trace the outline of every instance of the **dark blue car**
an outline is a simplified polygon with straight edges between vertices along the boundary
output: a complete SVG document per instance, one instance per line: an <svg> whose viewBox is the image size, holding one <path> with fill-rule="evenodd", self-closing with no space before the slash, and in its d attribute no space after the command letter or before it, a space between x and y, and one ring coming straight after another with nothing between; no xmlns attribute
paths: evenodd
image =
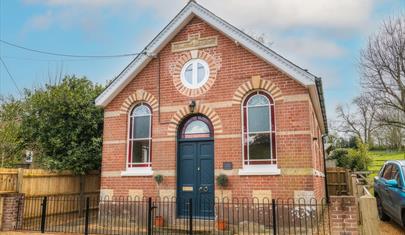
<svg viewBox="0 0 405 235"><path fill-rule="evenodd" d="M379 173L374 179L374 192L377 202L379 216L381 220L385 221L391 219L403 226L405 226L405 183L404 179L405 169L405 160L394 160L392 161L388 161L384 164Z"/></svg>

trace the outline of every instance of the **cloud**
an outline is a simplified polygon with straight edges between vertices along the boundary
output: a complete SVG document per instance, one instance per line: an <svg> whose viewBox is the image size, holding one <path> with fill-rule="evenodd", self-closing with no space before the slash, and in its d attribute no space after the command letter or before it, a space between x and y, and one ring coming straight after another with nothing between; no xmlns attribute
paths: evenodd
<svg viewBox="0 0 405 235"><path fill-rule="evenodd" d="M131 0L52 0L24 0L24 2L28 7L33 5L42 7L45 9L43 13L36 14L29 18L24 27L24 32L46 30L52 27L67 28L79 28L92 37L94 33L100 33L103 25L105 23L112 17L122 16L129 17L135 8L136 10L136 4L131 3Z"/></svg>
<svg viewBox="0 0 405 235"><path fill-rule="evenodd" d="M40 30L44 30L49 28L52 24L53 14L52 16L52 11L48 11L41 15L37 15L31 18L28 22L25 27L31 29Z"/></svg>
<svg viewBox="0 0 405 235"><path fill-rule="evenodd" d="M52 6L62 6L66 7L66 6L87 7L98 7L113 6L120 5L124 3L128 3L131 1L125 0L24 0L24 3L29 4L36 4Z"/></svg>
<svg viewBox="0 0 405 235"><path fill-rule="evenodd" d="M322 38L314 36L295 37L289 36L273 38L273 48L281 50L289 54L299 54L303 60L312 59L317 59L321 58L328 59L334 59L339 58L345 55L345 48L341 47L335 42L329 39Z"/></svg>
<svg viewBox="0 0 405 235"><path fill-rule="evenodd" d="M350 30L352 31L363 27L368 21L373 10L376 0L341 0L337 1L323 0L290 0L286 1L274 0L254 0L249 1L243 0L199 0L198 2L210 10L239 27L248 28L254 28L263 32L271 30L289 30L299 28L336 29L345 31ZM54 26L76 26L86 30L94 30L111 16L118 17L124 17L133 16L148 10L162 20L168 20L172 17L186 4L186 0L91 0L23 0L26 5L40 5L47 8L46 12L39 15L34 15L26 24L33 30L42 30Z"/></svg>
<svg viewBox="0 0 405 235"><path fill-rule="evenodd" d="M353 29L361 27L369 19L375 4L375 0L341 0L337 1L323 0L290 0L286 1L274 0L257 0L253 1L239 0L198 0L199 3L226 19L230 19L238 25L243 26L252 26L280 28L291 27L301 27L336 28ZM158 16L166 18L171 17L185 5L185 0L170 1L166 0L24 0L25 4L43 5L52 8L58 8L61 12L65 9L80 11L89 11L93 12L102 9L106 9L110 11L129 9L135 11L150 9L154 11ZM126 14L131 14L131 11L126 11Z"/></svg>
<svg viewBox="0 0 405 235"><path fill-rule="evenodd" d="M301 27L305 26L309 27L328 28L359 28L368 20L372 12L374 5L374 0L341 0L337 1L323 0L290 0L286 1L274 0L258 0L254 1L238 0L229 1L205 0L202 3L220 15L226 16L233 20L237 23L243 25L265 25L278 28L293 27Z"/></svg>

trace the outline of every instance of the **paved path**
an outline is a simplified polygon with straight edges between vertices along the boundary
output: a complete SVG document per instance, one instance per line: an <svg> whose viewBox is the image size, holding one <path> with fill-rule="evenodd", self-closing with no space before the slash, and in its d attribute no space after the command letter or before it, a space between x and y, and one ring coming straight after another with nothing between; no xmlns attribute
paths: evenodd
<svg viewBox="0 0 405 235"><path fill-rule="evenodd" d="M401 227L397 224L396 223L391 221L387 222L384 222L380 221L380 224L381 234L388 235L404 235L405 233L405 229Z"/></svg>
<svg viewBox="0 0 405 235"><path fill-rule="evenodd" d="M405 233L405 229L401 227L397 224L396 223L391 221L389 222L384 222L380 221L380 224L381 234L388 235L404 235ZM16 232L12 231L14 232L0 232L0 235L22 235L26 234L33 235L43 235L42 233L32 232ZM74 235L76 234L70 233L45 233L45 235Z"/></svg>

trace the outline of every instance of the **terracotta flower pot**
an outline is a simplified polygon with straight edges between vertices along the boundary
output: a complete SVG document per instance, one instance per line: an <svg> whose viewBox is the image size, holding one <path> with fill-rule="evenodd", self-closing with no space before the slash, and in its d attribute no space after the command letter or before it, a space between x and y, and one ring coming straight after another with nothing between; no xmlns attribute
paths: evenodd
<svg viewBox="0 0 405 235"><path fill-rule="evenodd" d="M164 220L163 216L155 216L154 223L155 226L158 227L163 227L164 225Z"/></svg>
<svg viewBox="0 0 405 235"><path fill-rule="evenodd" d="M217 226L218 230L223 231L227 229L227 221L223 220L218 220L217 222Z"/></svg>

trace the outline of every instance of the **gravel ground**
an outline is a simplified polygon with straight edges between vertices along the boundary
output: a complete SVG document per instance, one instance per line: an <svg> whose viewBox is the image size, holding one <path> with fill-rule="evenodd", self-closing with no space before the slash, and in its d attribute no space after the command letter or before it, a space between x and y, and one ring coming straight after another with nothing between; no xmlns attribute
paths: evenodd
<svg viewBox="0 0 405 235"><path fill-rule="evenodd" d="M384 222L380 221L380 224L381 234L388 235L405 235L405 229L401 227L397 224L396 223L391 221L387 222Z"/></svg>

